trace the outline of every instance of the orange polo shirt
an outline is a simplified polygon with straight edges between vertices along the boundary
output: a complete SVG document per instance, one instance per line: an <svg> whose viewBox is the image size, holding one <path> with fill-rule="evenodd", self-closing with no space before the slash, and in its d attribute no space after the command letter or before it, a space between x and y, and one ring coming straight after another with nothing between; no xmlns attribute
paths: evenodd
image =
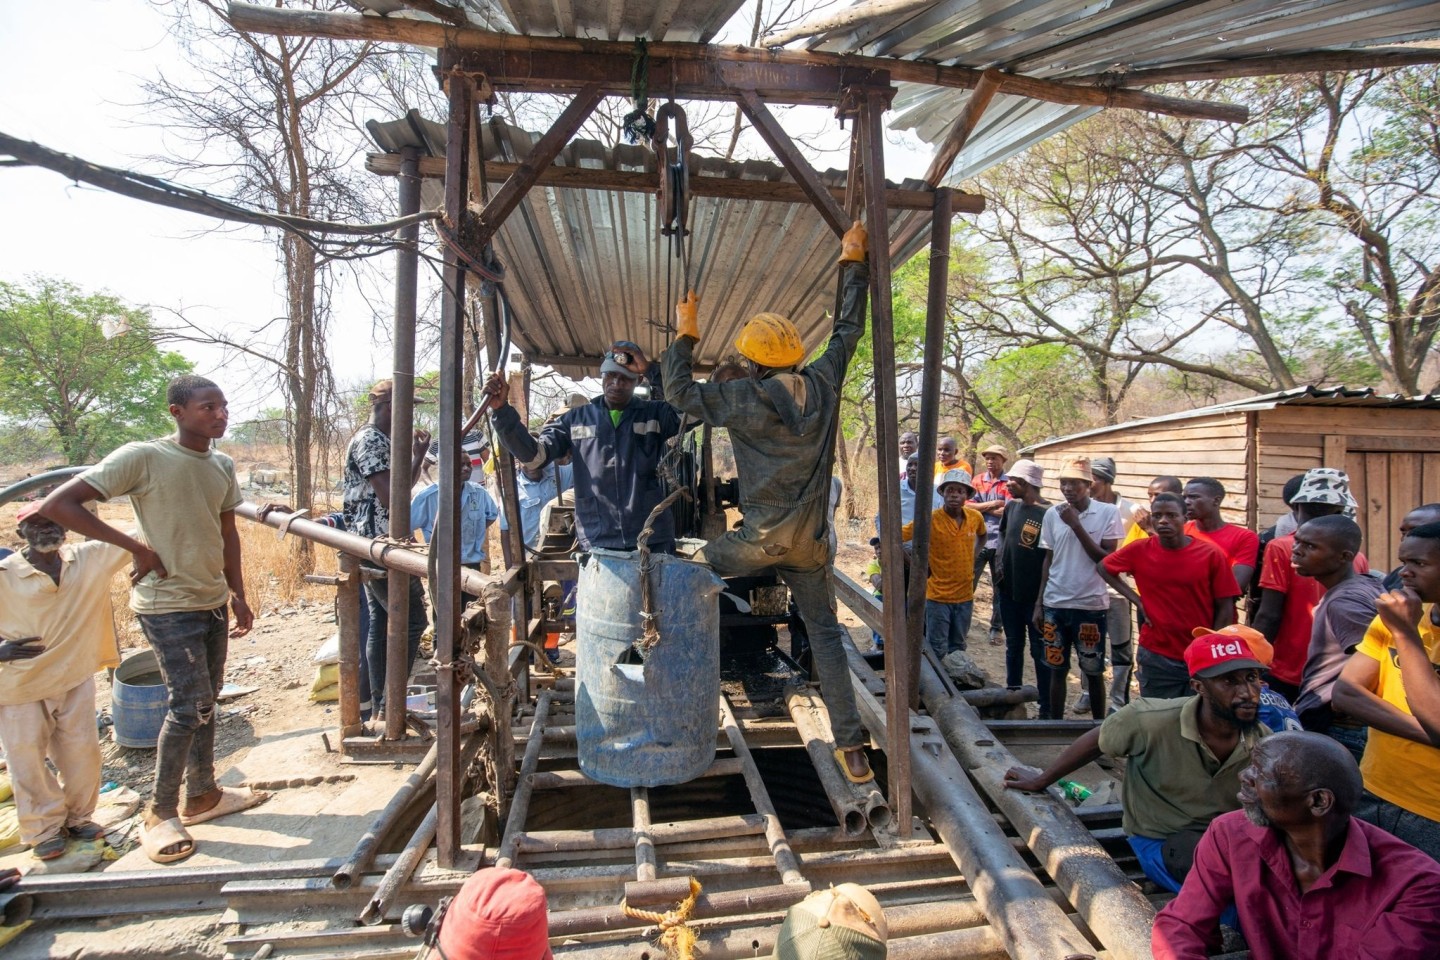
<svg viewBox="0 0 1440 960"><path fill-rule="evenodd" d="M983 537L985 530L982 514L965 506L960 517L952 518L942 507L932 512L929 566L926 593L927 600L952 604L967 602L973 600L974 576L974 553L978 537ZM913 523L902 527L902 539L909 542L913 536Z"/></svg>

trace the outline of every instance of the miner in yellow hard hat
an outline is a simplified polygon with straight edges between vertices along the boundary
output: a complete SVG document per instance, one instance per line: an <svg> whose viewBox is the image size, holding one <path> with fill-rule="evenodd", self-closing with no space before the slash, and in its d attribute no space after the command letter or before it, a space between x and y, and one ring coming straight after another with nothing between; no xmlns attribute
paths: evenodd
<svg viewBox="0 0 1440 960"><path fill-rule="evenodd" d="M743 521L741 527L709 542L697 556L725 577L774 572L788 585L808 634L815 670L829 712L839 765L853 783L873 778L864 749L865 739L854 698L831 576L832 553L828 533L831 452L834 448L840 387L864 327L869 287L866 229L857 221L843 238L840 266L843 284L842 304L823 355L801 368L806 351L793 322L775 313L758 313L747 322L733 345L744 359L749 376L720 383L699 383L692 376L693 351L699 340L698 302L693 290L677 307L677 338L661 360L666 400L678 409L715 427L728 427L737 465Z"/></svg>

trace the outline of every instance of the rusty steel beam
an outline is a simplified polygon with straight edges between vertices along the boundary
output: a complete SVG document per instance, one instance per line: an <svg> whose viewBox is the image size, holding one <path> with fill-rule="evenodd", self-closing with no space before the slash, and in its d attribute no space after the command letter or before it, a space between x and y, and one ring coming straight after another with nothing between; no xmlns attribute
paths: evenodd
<svg viewBox="0 0 1440 960"><path fill-rule="evenodd" d="M460 446L460 427L468 412L462 395L464 354L463 343L467 273L456 250L447 243L444 250L440 335L440 387L437 425L439 488L434 542L430 548L436 562L432 601L437 612L435 629L437 758L435 840L440 865L453 868L460 853L460 791L462 780L458 726L459 701L455 659L460 637L461 582L459 505L461 493L457 459L465 455ZM441 67L448 88L447 161L444 202L447 221L458 226L466 214L469 153L467 149L470 123L476 122L471 78ZM506 718L500 715L494 721L503 728Z"/></svg>
<svg viewBox="0 0 1440 960"><path fill-rule="evenodd" d="M884 183L884 95L866 90L861 105L859 127L864 170L864 198L869 236L871 333L874 367L879 493L881 527L886 533L881 542L882 591L888 597L904 597L904 558L900 538L899 494L896 470L884 468L898 443L897 384L886 372L895 369L888 211L877 186ZM911 693L910 664L913 653L906 639L905 604L898 603L887 606L881 632L885 642L888 737L884 739L889 784L888 795L900 837L908 836L911 828L911 801L909 723Z"/></svg>

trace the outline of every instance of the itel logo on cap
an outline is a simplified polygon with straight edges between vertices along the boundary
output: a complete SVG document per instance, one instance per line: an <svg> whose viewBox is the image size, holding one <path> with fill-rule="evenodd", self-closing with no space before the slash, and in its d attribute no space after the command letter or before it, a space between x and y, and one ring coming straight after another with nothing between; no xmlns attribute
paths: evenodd
<svg viewBox="0 0 1440 960"><path fill-rule="evenodd" d="M1211 657L1217 659L1222 659L1231 656L1245 656L1249 654L1238 640L1221 644L1219 643L1212 643L1210 649Z"/></svg>

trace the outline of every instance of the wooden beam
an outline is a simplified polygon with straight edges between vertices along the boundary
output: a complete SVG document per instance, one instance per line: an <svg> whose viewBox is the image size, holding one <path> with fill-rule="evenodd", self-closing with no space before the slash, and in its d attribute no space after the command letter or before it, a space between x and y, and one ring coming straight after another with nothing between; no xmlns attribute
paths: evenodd
<svg viewBox="0 0 1440 960"><path fill-rule="evenodd" d="M1130 87L1245 77L1376 69L1389 69L1440 62L1440 48L1411 50L1343 51L1325 51L1214 61L1163 68L1095 74L1071 79L1071 83L1119 84Z"/></svg>
<svg viewBox="0 0 1440 960"><path fill-rule="evenodd" d="M598 85L592 84L581 90L551 127L534 146L529 155L506 180L479 214L480 228L475 244L482 247L486 244L537 181L541 171L550 166L555 158L594 110L603 96Z"/></svg>
<svg viewBox="0 0 1440 960"><path fill-rule="evenodd" d="M843 235L850 225L850 221L841 205L782 128L776 119L754 93L746 91L739 98L739 104L748 118L807 197L838 237Z"/></svg>
<svg viewBox="0 0 1440 960"><path fill-rule="evenodd" d="M599 54L620 57L627 65L633 60L633 44L580 38L524 37L424 21L279 8L232 2L228 8L228 20L238 29L257 34L317 36L338 39L398 42L466 51L510 52L524 56L542 52L566 54L577 64ZM894 59L837 54L818 51L761 50L757 48L672 42L650 43L651 89L669 91L669 81L677 77L669 61L699 60L711 65L796 66L813 72L828 66L887 74L888 80L944 87L974 89L983 72L972 68ZM1001 92L1069 105L1085 105L1143 110L1171 115L1228 122L1246 122L1249 114L1245 106L1161 96L1143 91L1123 89L1107 90L1088 85L1007 75ZM773 102L804 102L771 95L765 98ZM763 92L761 82L747 82L742 85ZM826 102L837 102L840 90L836 86ZM523 71L505 80L524 81ZM743 77L746 71L738 71L730 78Z"/></svg>
<svg viewBox="0 0 1440 960"><path fill-rule="evenodd" d="M645 172L552 165L540 171L535 185L560 188L587 189L654 194L657 190L657 174ZM692 196L783 203L808 202L808 197L799 185L791 181L770 181L708 176L692 172L689 191ZM895 210L930 210L934 195L928 190L911 190L891 186L886 189L887 206ZM399 171L399 154L369 154L366 159L366 169L377 176L396 176ZM954 191L956 212L977 213L984 211L985 200L982 195ZM484 169L492 183L511 176L520 164L489 161ZM444 157L423 157L420 162L421 177L444 178ZM846 190L840 187L826 187L836 201L843 204Z"/></svg>
<svg viewBox="0 0 1440 960"><path fill-rule="evenodd" d="M1001 87L1003 74L993 69L985 72L964 107L939 145L924 178L927 184L934 188L939 186L968 140L995 94Z"/></svg>

